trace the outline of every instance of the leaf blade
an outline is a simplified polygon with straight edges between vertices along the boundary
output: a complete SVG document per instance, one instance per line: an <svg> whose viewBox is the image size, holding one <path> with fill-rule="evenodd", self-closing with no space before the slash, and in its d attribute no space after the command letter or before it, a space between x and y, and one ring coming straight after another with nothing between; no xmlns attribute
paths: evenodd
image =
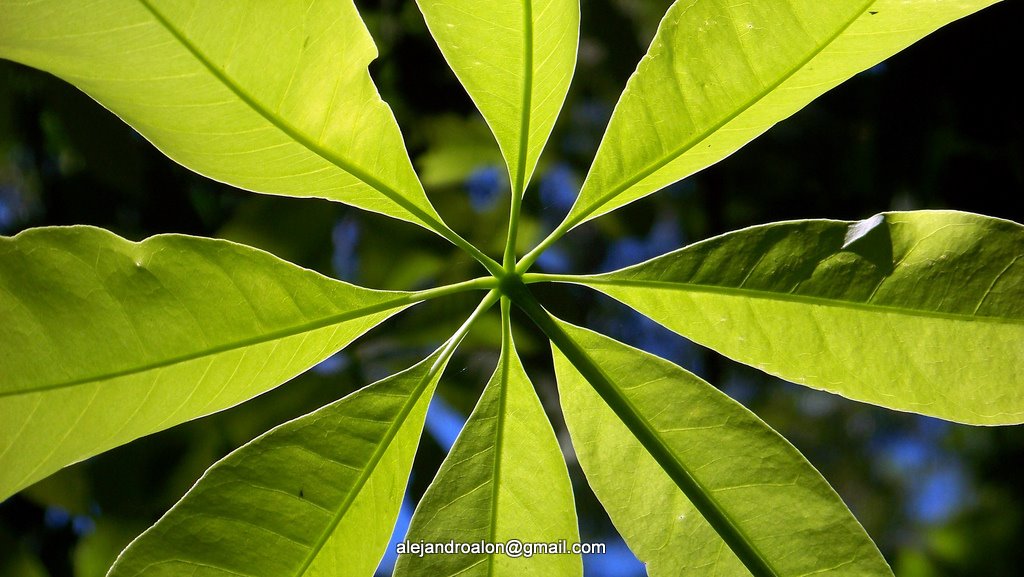
<svg viewBox="0 0 1024 577"><path fill-rule="evenodd" d="M750 412L697 377L664 360L578 327L556 320L562 334L553 345L560 396L570 434L587 478L624 538L653 575L753 574L758 575L892 575L880 553L829 485L793 447ZM624 465L632 470L631 481L620 474ZM645 480L639 485L634 474Z"/></svg>
<svg viewBox="0 0 1024 577"><path fill-rule="evenodd" d="M327 198L416 223L439 232L447 231L416 179L391 110L379 97L366 68L378 53L352 2L272 5L256 2L221 4L110 0L72 7L60 2L3 3L5 18L0 25L0 56L51 72L76 85L126 121L175 161L208 177L256 192ZM345 111L360 110L359 118L343 118ZM291 28L281 26L281 21L294 23ZM96 42L102 33L110 40Z"/></svg>
<svg viewBox="0 0 1024 577"><path fill-rule="evenodd" d="M799 221L759 226L720 236L619 271L575 279L626 304L676 332L739 361L791 381L874 404L974 424L1015 424L1024 420L1024 395L1019 392L1024 351L1024 228L1015 223L966 213L930 211L883 214L861 222Z"/></svg>
<svg viewBox="0 0 1024 577"><path fill-rule="evenodd" d="M222 241L163 234L135 244L102 230L89 227L39 228L0 241L0 309L6 321L0 329L0 358L5 369L0 384L0 452L5 464L0 474L0 494L7 495L65 466L133 439L229 407L279 385L323 359L380 322L412 304L409 293L373 291L322 277L257 250Z"/></svg>
<svg viewBox="0 0 1024 577"><path fill-rule="evenodd" d="M110 577L176 575L189 570L197 576L226 574L269 577L335 574L372 576L390 537L399 510L428 405L448 356L440 349L413 367L366 387L316 411L271 430L217 462L173 508L123 552L109 573Z"/></svg>
<svg viewBox="0 0 1024 577"><path fill-rule="evenodd" d="M656 191L725 158L826 91L901 50L944 25L982 9L1000 0L975 0L957 3L909 3L896 0L868 0L821 3L808 0L790 0L782 3L765 0L735 5L713 0L677 0L668 11L649 50L630 79L616 109L579 198L560 229L564 231Z"/></svg>
<svg viewBox="0 0 1024 577"><path fill-rule="evenodd" d="M523 195L563 104L575 68L580 18L578 0L524 0L520 2L465 0L417 0L430 31L448 62L491 128L506 161L514 194Z"/></svg>
<svg viewBox="0 0 1024 577"><path fill-rule="evenodd" d="M554 433L512 342L507 300L503 300L503 348L496 369L459 437L415 511L406 540L411 542L444 543L453 540L463 543L503 543L512 538L526 542L579 542L570 478ZM526 558L514 558L504 555L477 555L457 553L442 555L400 555L395 570L395 577L418 575L432 576L483 575L494 577L528 575L556 575L568 577L583 575L579 555L537 555Z"/></svg>

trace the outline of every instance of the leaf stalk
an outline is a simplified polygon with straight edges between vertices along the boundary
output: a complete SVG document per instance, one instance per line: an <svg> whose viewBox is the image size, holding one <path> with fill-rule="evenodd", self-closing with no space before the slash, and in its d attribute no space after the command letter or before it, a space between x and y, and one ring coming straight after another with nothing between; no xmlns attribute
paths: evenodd
<svg viewBox="0 0 1024 577"><path fill-rule="evenodd" d="M492 276L486 276L448 285L422 290L408 294L410 302L416 303L472 290L489 290L499 288L500 280Z"/></svg>

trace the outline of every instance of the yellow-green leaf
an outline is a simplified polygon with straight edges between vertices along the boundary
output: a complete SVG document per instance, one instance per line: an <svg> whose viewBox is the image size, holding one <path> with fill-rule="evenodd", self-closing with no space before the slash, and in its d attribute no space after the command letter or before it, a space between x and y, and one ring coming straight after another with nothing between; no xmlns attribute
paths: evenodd
<svg viewBox="0 0 1024 577"><path fill-rule="evenodd" d="M229 242L165 234L134 244L103 230L87 227L33 229L11 238L0 238L0 401L0 499L65 466L134 439L237 404L281 384L325 358L377 324L416 301L407 293L375 291L339 282L280 260L269 254Z"/></svg>
<svg viewBox="0 0 1024 577"><path fill-rule="evenodd" d="M942 26L992 4L999 0L751 0L740 2L725 0L676 0L664 18L648 52L629 81L615 110L589 175L563 230L647 195L719 161L836 85L898 52Z"/></svg>
<svg viewBox="0 0 1024 577"><path fill-rule="evenodd" d="M1024 227L1013 222L960 212L927 211L882 214L860 222L801 221L770 224L729 233L613 273L572 279L606 293L690 339L784 379L878 405L973 424L1010 424L1024 421Z"/></svg>
<svg viewBox="0 0 1024 577"><path fill-rule="evenodd" d="M423 225L443 233L447 230L428 201L414 172L393 114L379 96L366 68L378 52L352 0L221 1L177 0L24 1L2 0L0 6L0 56L48 71L77 86L127 122L174 160L211 178L256 192L331 199Z"/></svg>
<svg viewBox="0 0 1024 577"><path fill-rule="evenodd" d="M448 357L441 349L416 366L360 390L314 412L273 429L217 462L170 511L122 552L108 577L212 577L237 576L254 577L373 576L387 544L397 517L429 402Z"/></svg>
<svg viewBox="0 0 1024 577"><path fill-rule="evenodd" d="M579 0L417 0L431 33L448 62L490 126L507 163L514 194L522 194L525 190L564 101L575 68L580 19Z"/></svg>
<svg viewBox="0 0 1024 577"><path fill-rule="evenodd" d="M413 543L481 543L504 544L512 538L527 543L554 543L564 540L568 546L579 541L571 484L557 440L512 342L507 299L503 305L503 348L496 370L462 432L415 511L406 539ZM583 569L579 555L540 554L519 558L506 554L456 554L417 555L399 555L394 576L455 577L515 577L580 576Z"/></svg>
<svg viewBox="0 0 1024 577"><path fill-rule="evenodd" d="M891 577L891 571L873 543L831 487L794 447L749 411L696 376L671 363L598 334L556 320L555 365L562 407L576 452L587 479L632 551L646 564L649 577L726 575Z"/></svg>

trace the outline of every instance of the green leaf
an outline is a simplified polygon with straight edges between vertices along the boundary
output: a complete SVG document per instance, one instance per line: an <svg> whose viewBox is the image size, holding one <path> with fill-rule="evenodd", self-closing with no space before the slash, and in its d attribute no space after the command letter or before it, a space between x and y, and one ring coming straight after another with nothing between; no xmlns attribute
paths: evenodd
<svg viewBox="0 0 1024 577"><path fill-rule="evenodd" d="M560 333L554 349L556 373L563 410L577 456L590 484L623 537L653 577L668 575L745 575L744 564L753 575L778 576L829 575L892 576L880 553L830 486L794 447L749 411L702 380L667 361L586 330L556 320Z"/></svg>
<svg viewBox="0 0 1024 577"><path fill-rule="evenodd" d="M443 348L408 370L364 388L314 412L273 429L222 459L166 514L122 552L108 577L162 576L221 577L227 575L253 577L296 577L320 575L372 576L389 541L402 500L429 402L448 357Z"/></svg>
<svg viewBox="0 0 1024 577"><path fill-rule="evenodd" d="M503 543L507 540L552 543L565 540L568 545L579 541L571 484L557 440L512 343L507 300L503 304L503 347L497 368L462 432L418 506L411 523L407 538L410 542L441 543ZM475 576L501 577L550 576L569 577L582 575L581 558L577 555L538 554L528 558L514 558L506 555L458 554L400 555L395 570L395 577L419 575L430 577Z"/></svg>
<svg viewBox="0 0 1024 577"><path fill-rule="evenodd" d="M0 0L0 56L48 71L77 86L127 122L174 160L211 178L256 192L328 198L442 231L446 229L426 197L409 161L396 121L389 107L381 100L366 68L378 52L352 0L329 2L266 2L260 1L204 2L165 0L105 0L90 2Z"/></svg>
<svg viewBox="0 0 1024 577"><path fill-rule="evenodd" d="M717 237L635 266L602 275L562 279L585 284L614 297L678 333L734 359L783 378L873 404L974 424L1006 424L1024 422L1024 277L1024 227L1012 222L960 212L929 211L881 214L861 222L799 221L759 226Z"/></svg>
<svg viewBox="0 0 1024 577"><path fill-rule="evenodd" d="M861 71L875 65L946 24L992 4L999 0L965 0L953 2L893 0L752 0L738 3L721 0L677 0L666 14L648 52L627 84L579 197L566 221L563 231L647 195L725 158L778 122L795 113L818 96Z"/></svg>
<svg viewBox="0 0 1024 577"><path fill-rule="evenodd" d="M524 192L563 104L575 68L580 18L578 0L417 0L430 31L448 62L492 129L507 163L514 193L520 195Z"/></svg>
<svg viewBox="0 0 1024 577"><path fill-rule="evenodd" d="M0 499L67 465L129 441L191 419L228 408L283 383L340 349L365 331L418 300L409 293L374 291L336 281L279 260L264 252L223 241L164 234L135 244L103 230L87 227L33 229L12 238L0 237L0 426Z"/></svg>

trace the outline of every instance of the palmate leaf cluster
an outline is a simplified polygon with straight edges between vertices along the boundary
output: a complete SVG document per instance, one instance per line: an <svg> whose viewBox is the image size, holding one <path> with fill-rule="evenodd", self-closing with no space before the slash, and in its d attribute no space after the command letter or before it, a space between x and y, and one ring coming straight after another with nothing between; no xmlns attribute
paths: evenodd
<svg viewBox="0 0 1024 577"><path fill-rule="evenodd" d="M579 541L571 486L559 445L513 344L511 308L518 307L551 341L562 412L586 478L633 552L657 575L892 575L880 553L830 486L795 449L754 415L682 367L551 316L529 289L536 282L576 283L605 293L685 337L783 379L882 406L978 425L1024 423L1024 227L1008 221L953 211L886 213L858 222L816 220L767 224L713 238L616 272L581 277L530 272L539 255L574 227L633 202L722 159L829 89L941 27L995 1L799 0L677 0L621 97L580 195L562 224L525 256L516 252L521 205L576 68L580 12L575 0L418 0L419 7L444 56L489 125L507 165L512 190L506 250L495 260L461 237L435 212L412 166L393 114L377 93L367 69L377 50L352 1L204 2L182 0L0 1L0 56L53 73L77 86L126 121L172 159L208 177L260 193L325 198L420 225L468 252L488 274L465 282L413 292L374 290L332 280L241 244L167 234L134 243L90 226L36 228L0 241L0 499L71 464L148 434L242 403L311 368L381 322L417 303L475 289L485 296L457 332L422 362L264 434L214 465L169 512L122 553L109 575L372 575L391 536L430 400L455 349L485 310L500 307L502 348L497 367L459 439L416 510L408 536L411 541ZM399 558L395 575L580 575L580 556L449 555Z"/></svg>

